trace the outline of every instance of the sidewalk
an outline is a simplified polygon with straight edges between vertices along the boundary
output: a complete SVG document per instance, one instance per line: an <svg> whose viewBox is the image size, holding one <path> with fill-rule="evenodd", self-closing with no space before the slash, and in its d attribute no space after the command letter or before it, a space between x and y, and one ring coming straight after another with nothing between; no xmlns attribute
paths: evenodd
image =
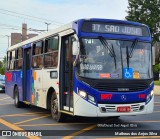
<svg viewBox="0 0 160 139"><path fill-rule="evenodd" d="M154 89L154 94L156 95L160 95L160 86L156 86L155 84Z"/></svg>

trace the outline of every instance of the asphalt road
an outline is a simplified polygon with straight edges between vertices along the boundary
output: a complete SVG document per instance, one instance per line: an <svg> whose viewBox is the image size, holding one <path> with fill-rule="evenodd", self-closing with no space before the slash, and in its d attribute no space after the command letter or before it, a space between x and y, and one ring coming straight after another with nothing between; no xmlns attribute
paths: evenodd
<svg viewBox="0 0 160 139"><path fill-rule="evenodd" d="M100 139L105 138L109 139L110 138L126 139L139 138L160 138L160 96L155 96L155 106L154 111L152 114L136 116L122 116L116 119L111 117L109 118L92 118L74 117L69 117L65 123L58 123L52 119L51 114L50 116L50 111L36 107L32 106L28 108L15 108L14 104L14 100L5 94L0 92L0 132L5 131L15 130L19 131L23 131L24 135L26 130L31 130L31 132L35 130L40 134L41 132L42 136L40 137L16 137L18 136L12 137L0 137L0 138L5 139L11 138L15 139L20 138L32 138L37 139L41 138L48 139L48 138L57 139L61 138L65 139L76 138L80 139L85 138L98 138ZM132 135L141 134L142 136L129 136L132 132ZM10 132L5 132L2 134L10 134ZM16 135L13 131L11 134ZM116 134L118 136L111 136ZM143 136L148 134L150 136ZM155 136L156 134L157 132L157 136Z"/></svg>

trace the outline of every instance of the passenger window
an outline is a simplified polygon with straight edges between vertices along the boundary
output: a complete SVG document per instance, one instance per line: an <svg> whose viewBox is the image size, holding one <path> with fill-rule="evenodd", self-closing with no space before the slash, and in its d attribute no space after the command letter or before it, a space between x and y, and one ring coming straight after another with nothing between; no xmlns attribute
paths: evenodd
<svg viewBox="0 0 160 139"><path fill-rule="evenodd" d="M42 56L43 52L43 41L40 41L33 44L33 51L32 55L33 53L32 62L32 67L34 68L41 69L42 68L43 60L43 54Z"/></svg>
<svg viewBox="0 0 160 139"><path fill-rule="evenodd" d="M14 70L15 68L15 50L11 52L10 53L10 63L9 68L10 70Z"/></svg>
<svg viewBox="0 0 160 139"><path fill-rule="evenodd" d="M54 36L54 37L49 38L45 40L45 47L44 62L44 67L46 68L50 68L57 67L58 63L58 51L59 41L58 36Z"/></svg>
<svg viewBox="0 0 160 139"><path fill-rule="evenodd" d="M23 62L22 55L23 57L22 53L23 55L23 49L22 48L18 48L17 50L16 59L16 68L14 69L18 69L16 70L21 69L22 69Z"/></svg>

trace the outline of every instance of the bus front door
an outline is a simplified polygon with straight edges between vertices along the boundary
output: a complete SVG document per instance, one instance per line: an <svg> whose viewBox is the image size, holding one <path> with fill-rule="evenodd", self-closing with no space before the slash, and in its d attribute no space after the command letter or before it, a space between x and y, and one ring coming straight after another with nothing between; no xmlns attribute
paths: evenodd
<svg viewBox="0 0 160 139"><path fill-rule="evenodd" d="M60 72L60 104L60 109L63 110L70 112L73 112L73 61L74 61L72 53L72 41L73 35L68 35L70 36L66 36L62 37L61 57Z"/></svg>
<svg viewBox="0 0 160 139"><path fill-rule="evenodd" d="M24 56L23 61L23 100L26 101L30 102L31 98L30 100L31 89L32 77L31 62L31 47L27 48L24 48L23 55Z"/></svg>

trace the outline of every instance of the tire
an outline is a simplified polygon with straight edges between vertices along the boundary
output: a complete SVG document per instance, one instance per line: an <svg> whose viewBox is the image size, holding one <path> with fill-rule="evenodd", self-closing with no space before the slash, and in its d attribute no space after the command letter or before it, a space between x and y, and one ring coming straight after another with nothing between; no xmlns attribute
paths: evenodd
<svg viewBox="0 0 160 139"><path fill-rule="evenodd" d="M120 116L114 116L110 118L116 119L115 120L120 118Z"/></svg>
<svg viewBox="0 0 160 139"><path fill-rule="evenodd" d="M51 112L52 118L58 122L64 122L65 120L65 114L58 111L58 99L56 98L54 93L53 92L51 99Z"/></svg>
<svg viewBox="0 0 160 139"><path fill-rule="evenodd" d="M15 97L14 100L15 107L19 108L22 107L22 102L19 101L19 93L17 85L14 90Z"/></svg>

